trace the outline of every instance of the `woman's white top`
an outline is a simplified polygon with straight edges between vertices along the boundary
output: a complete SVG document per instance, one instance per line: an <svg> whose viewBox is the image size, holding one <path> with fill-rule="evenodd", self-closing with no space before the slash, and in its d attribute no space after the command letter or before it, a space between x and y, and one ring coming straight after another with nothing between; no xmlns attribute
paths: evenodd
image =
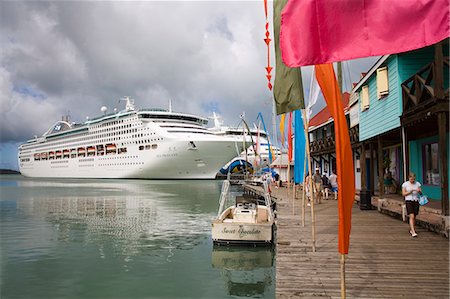
<svg viewBox="0 0 450 299"><path fill-rule="evenodd" d="M332 173L329 178L329 181L332 187L338 187L337 178L336 174Z"/></svg>
<svg viewBox="0 0 450 299"><path fill-rule="evenodd" d="M410 194L405 196L405 200L408 201L418 201L419 199L418 187L419 189L421 185L419 182L415 181L413 185L409 180L402 184L402 188L404 188L407 192L414 191Z"/></svg>

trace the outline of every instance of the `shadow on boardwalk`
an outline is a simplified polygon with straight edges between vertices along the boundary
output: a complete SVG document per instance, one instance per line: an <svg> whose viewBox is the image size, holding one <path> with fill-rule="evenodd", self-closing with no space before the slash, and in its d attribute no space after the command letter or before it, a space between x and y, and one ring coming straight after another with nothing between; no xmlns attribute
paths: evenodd
<svg viewBox="0 0 450 299"><path fill-rule="evenodd" d="M408 224L373 210L361 211L356 204L353 211L350 249L346 265L347 298L449 298L449 240L418 227L418 238L411 238ZM312 242L310 208L306 208L306 226L301 226L301 199L295 200L295 216L292 210L292 192L289 196L285 188L274 190L274 196L278 198L278 219L276 261L276 298L340 298L340 273L339 254L337 250L337 231L338 227L337 200L326 200L320 205L315 204L316 220L316 253L312 252L311 246Z"/></svg>

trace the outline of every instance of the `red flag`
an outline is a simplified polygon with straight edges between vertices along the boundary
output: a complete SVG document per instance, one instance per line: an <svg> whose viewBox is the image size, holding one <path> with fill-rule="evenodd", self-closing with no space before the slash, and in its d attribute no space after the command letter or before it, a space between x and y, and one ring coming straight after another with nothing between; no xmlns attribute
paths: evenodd
<svg viewBox="0 0 450 299"><path fill-rule="evenodd" d="M280 43L283 62L290 67L294 67L327 63L364 57L398 53L413 50L434 44L449 37L449 0L400 0L394 1L372 0L354 0L350 1L336 0L304 0L300 1L289 1L282 12Z"/></svg>
<svg viewBox="0 0 450 299"><path fill-rule="evenodd" d="M293 153L292 136L292 112L289 112L288 125L288 156L289 162L291 162L293 157Z"/></svg>
<svg viewBox="0 0 450 299"><path fill-rule="evenodd" d="M266 77L268 80L268 85L269 90L272 90L273 86L272 87L271 79L272 75L271 74L271 70L273 69L270 65L270 41L271 43L269 28L269 24L267 20L268 15L267 4L267 0L264 0L264 6L266 22L265 27L266 31L265 34L265 38L264 40L267 46L267 67L265 68L267 73Z"/></svg>
<svg viewBox="0 0 450 299"><path fill-rule="evenodd" d="M351 228L351 214L355 196L355 180L353 168L352 149L351 147L349 133L342 103L341 95L332 64L315 65L316 77L321 89L331 114L334 120L336 147L336 158L338 189L338 209L339 217L338 240L338 246L340 254L348 254Z"/></svg>

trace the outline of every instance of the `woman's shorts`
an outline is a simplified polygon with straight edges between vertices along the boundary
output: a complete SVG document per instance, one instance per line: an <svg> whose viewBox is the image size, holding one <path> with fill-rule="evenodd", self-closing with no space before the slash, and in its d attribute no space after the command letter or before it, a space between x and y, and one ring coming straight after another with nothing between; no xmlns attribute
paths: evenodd
<svg viewBox="0 0 450 299"><path fill-rule="evenodd" d="M332 192L338 192L338 187L333 187L331 188Z"/></svg>
<svg viewBox="0 0 450 299"><path fill-rule="evenodd" d="M416 217L419 213L419 208L420 206L418 201L412 201L408 200L407 202L406 200L406 207L408 216L410 214L414 214Z"/></svg>

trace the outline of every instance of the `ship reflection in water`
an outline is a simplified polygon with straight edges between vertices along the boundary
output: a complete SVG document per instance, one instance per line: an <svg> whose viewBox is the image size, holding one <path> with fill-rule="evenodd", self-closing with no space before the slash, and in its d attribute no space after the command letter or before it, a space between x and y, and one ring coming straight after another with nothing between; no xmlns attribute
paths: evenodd
<svg viewBox="0 0 450 299"><path fill-rule="evenodd" d="M88 189L97 191L100 195L83 194L83 188L87 187L84 182L62 182L60 187L66 189L66 194L59 197L38 197L32 196L26 200L18 200L17 205L18 212L34 217L38 217L53 224L53 228L56 232L59 241L70 241L75 238L81 238L84 244L91 244L99 246L99 253L101 258L105 258L104 246L112 242L116 254L118 250L125 260L141 253L164 256L168 259L173 255L172 249L188 249L194 247L208 232L210 215L199 211L193 214L187 209L195 209L195 203L192 207L182 204L175 198L176 194L168 192L171 184L151 185L151 193L145 190L148 185L139 182L134 185L132 180L124 183L101 182L88 184ZM19 187L32 187L34 191L43 188L58 186L58 182L32 181L20 181ZM76 192L69 194L72 187Z"/></svg>
<svg viewBox="0 0 450 299"><path fill-rule="evenodd" d="M236 247L214 246L212 253L212 266L217 269L221 269L221 273L227 287L229 295L243 297L259 297L264 294L273 291L274 287L274 249L266 247Z"/></svg>
<svg viewBox="0 0 450 299"><path fill-rule="evenodd" d="M222 299L230 298L230 293L263 298L275 298L273 268L264 268L272 263L273 252L243 249L239 251L225 249L212 252L211 222L217 211L217 199L220 193L220 181L169 181L129 180L33 179L16 176L0 176L0 236L2 268L1 298L109 298L113 299L132 298L170 299L177 298L207 298ZM243 267L231 267L233 263L247 265ZM218 262L211 263L211 253Z"/></svg>

